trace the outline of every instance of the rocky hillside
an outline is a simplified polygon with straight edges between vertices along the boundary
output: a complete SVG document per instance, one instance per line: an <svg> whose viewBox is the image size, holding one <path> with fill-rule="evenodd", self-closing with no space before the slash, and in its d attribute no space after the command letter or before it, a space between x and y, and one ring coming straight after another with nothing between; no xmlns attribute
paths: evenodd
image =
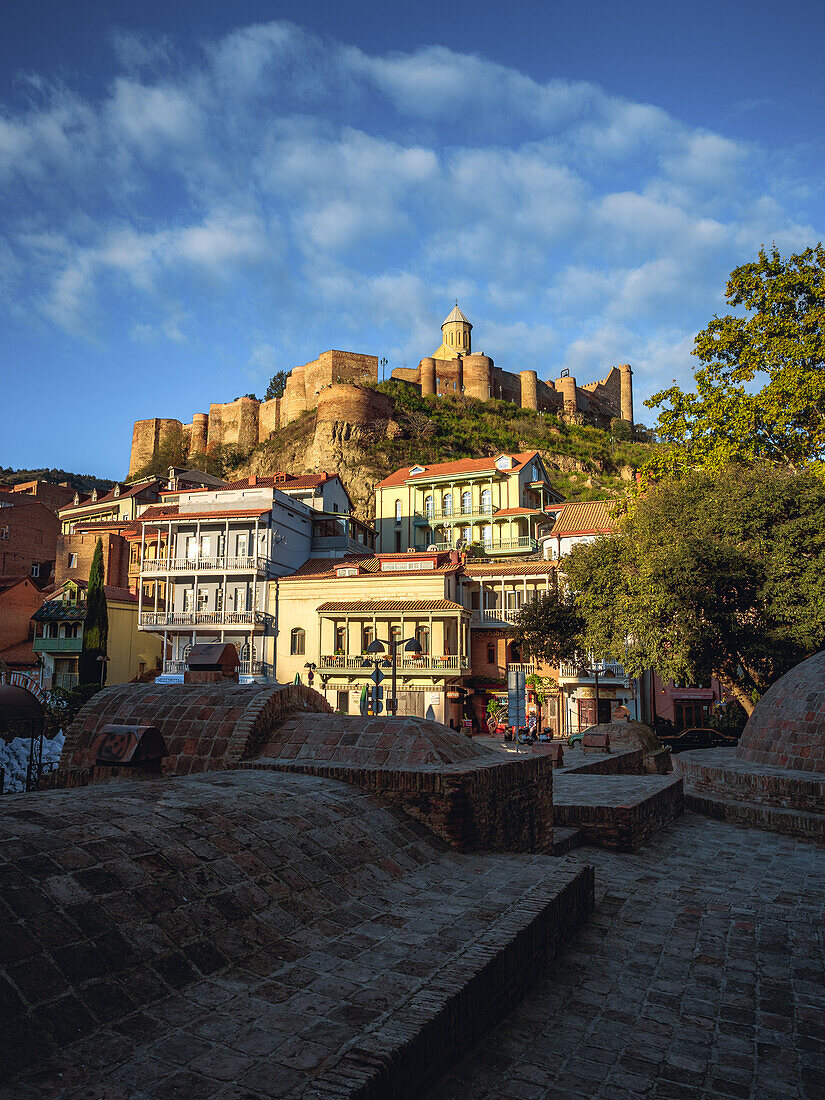
<svg viewBox="0 0 825 1100"><path fill-rule="evenodd" d="M390 382L377 387L392 400L392 417L366 426L330 421L317 422L314 412L309 412L278 433L276 438L258 446L232 473L238 477L251 473L265 475L280 469L295 473L329 470L339 472L361 517L374 518L373 484L395 469L420 461L432 463L508 451L539 450L556 487L568 499L608 499L624 495L650 452L651 442L638 440L638 435L648 435L643 427L632 433L628 425L618 424L613 432L563 422L546 414L538 414L504 401L481 402L463 397L422 397L402 383Z"/></svg>

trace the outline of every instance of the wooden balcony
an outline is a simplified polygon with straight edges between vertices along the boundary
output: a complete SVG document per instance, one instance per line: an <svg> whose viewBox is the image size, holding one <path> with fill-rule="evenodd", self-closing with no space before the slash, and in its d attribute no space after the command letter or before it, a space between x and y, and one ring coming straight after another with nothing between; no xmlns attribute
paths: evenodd
<svg viewBox="0 0 825 1100"><path fill-rule="evenodd" d="M400 672L462 672L470 669L469 657L453 655L406 655L399 655L396 661L396 669ZM362 675L369 675L373 667L372 661L364 665L365 657L360 655L322 655L319 664L321 670L336 670L356 672ZM380 666L387 677L391 674L391 665L388 658L386 665Z"/></svg>
<svg viewBox="0 0 825 1100"><path fill-rule="evenodd" d="M260 611L185 611L155 612L143 612L140 618L140 629L154 629L166 627L210 627L261 626L267 621L267 613Z"/></svg>
<svg viewBox="0 0 825 1100"><path fill-rule="evenodd" d="M183 556L154 559L145 559L141 565L141 575L213 573L228 572L246 572L265 573L270 563L270 559L257 556L229 556L197 557L191 558Z"/></svg>

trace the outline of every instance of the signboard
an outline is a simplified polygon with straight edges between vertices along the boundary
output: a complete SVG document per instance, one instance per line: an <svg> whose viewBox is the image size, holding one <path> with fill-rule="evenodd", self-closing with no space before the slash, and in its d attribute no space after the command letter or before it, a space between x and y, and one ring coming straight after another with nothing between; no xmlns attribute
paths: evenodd
<svg viewBox="0 0 825 1100"><path fill-rule="evenodd" d="M452 700L460 700L462 697L462 692L455 690L447 691L447 699Z"/></svg>
<svg viewBox="0 0 825 1100"><path fill-rule="evenodd" d="M526 725L526 677L525 672L511 669L508 673L508 725L519 727Z"/></svg>
<svg viewBox="0 0 825 1100"><path fill-rule="evenodd" d="M605 687L600 684L598 695L601 700L611 699L617 699L617 687ZM576 695L578 699L596 699L596 693L595 686L585 686L578 689Z"/></svg>
<svg viewBox="0 0 825 1100"><path fill-rule="evenodd" d="M425 692L425 707L432 706L436 706L440 705L442 697L441 692Z"/></svg>
<svg viewBox="0 0 825 1100"><path fill-rule="evenodd" d="M184 674L173 674L164 674L156 677L154 683L159 685L182 684L184 683Z"/></svg>

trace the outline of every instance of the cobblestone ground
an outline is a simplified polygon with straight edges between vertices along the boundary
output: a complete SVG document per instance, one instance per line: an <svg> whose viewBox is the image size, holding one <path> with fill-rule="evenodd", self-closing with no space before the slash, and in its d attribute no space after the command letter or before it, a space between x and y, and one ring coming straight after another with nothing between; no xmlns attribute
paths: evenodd
<svg viewBox="0 0 825 1100"><path fill-rule="evenodd" d="M725 1097L821 1100L825 1095L825 926L825 848L688 814L632 855L583 848L566 857L566 863L596 865L597 911L527 998L428 1093L427 1100L588 1097L620 1099L643 1096L680 1098Z"/></svg>

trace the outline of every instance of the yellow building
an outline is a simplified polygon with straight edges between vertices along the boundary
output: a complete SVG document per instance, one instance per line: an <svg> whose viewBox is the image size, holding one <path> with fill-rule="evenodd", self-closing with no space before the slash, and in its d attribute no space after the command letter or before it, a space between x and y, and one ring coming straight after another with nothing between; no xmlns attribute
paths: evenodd
<svg viewBox="0 0 825 1100"><path fill-rule="evenodd" d="M305 683L311 682L339 712L359 714L364 688L370 688L373 665L364 666L367 648L377 639L389 650L389 643L416 639L421 653L406 651L399 645L397 664L399 713L424 716L458 728L462 717L462 682L470 672L470 608L464 606L461 579L462 562L458 553L434 553L312 559L291 575L271 581L270 606L278 608L276 671L279 682L294 682L296 675ZM389 698L390 669L384 666L382 687Z"/></svg>
<svg viewBox="0 0 825 1100"><path fill-rule="evenodd" d="M550 484L545 466L538 451L517 454L504 454L444 463L420 464L395 471L376 486L376 523L381 553L429 549L446 550L472 547L491 558L532 555L538 551L536 528L554 515L563 499Z"/></svg>
<svg viewBox="0 0 825 1100"><path fill-rule="evenodd" d="M86 611L85 595L87 584L67 579L58 592L45 602L32 617L36 630L33 647L41 660L41 685L46 688L57 687L69 689L78 684L78 663L82 645L83 627ZM128 682L147 672L160 667L161 643L157 637L138 631L138 598L126 589L104 586L108 616L108 659L105 682L110 685Z"/></svg>

